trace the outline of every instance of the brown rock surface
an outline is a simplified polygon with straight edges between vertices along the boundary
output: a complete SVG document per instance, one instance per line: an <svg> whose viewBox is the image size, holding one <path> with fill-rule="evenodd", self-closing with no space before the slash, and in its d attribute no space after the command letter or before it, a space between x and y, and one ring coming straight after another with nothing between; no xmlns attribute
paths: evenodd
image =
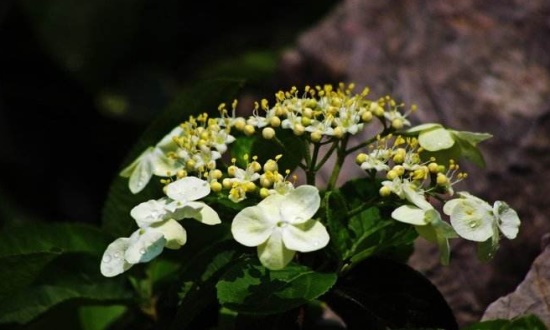
<svg viewBox="0 0 550 330"><path fill-rule="evenodd" d="M462 240L454 241L451 265L443 268L438 262L436 247L419 240L417 250L410 260L411 265L427 275L442 292L455 312L460 325L465 325L480 319L486 307L497 298L511 292L523 279L533 261L541 251L539 243L543 234L550 231L550 170L550 83L550 2L546 0L514 1L467 0L463 1L349 0L340 3L324 20L301 35L295 48L283 55L280 67L280 81L283 86L335 82L355 82L358 87L369 86L375 97L388 94L419 106L420 111L409 118L414 122L437 121L456 129L491 133L494 137L480 146L486 157L487 168L481 170L472 165L462 164L468 169L471 179L460 183L461 187L489 201L504 200L517 210L523 222L518 237L512 241L504 241L494 260L486 264L479 262L475 256L474 245ZM348 173L356 173L350 168Z"/></svg>

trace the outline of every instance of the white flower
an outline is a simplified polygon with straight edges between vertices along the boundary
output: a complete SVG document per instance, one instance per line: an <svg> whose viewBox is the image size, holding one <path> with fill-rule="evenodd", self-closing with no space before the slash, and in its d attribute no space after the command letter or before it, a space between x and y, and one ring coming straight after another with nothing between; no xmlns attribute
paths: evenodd
<svg viewBox="0 0 550 330"><path fill-rule="evenodd" d="M274 270L284 268L292 259L296 252L309 252L321 249L329 243L329 235L323 224L316 220L312 219L320 206L320 198L318 188L308 185L303 185L283 195L279 194L273 194L267 197L255 206L245 208L237 214L233 221L231 229L233 236L237 242L250 247L256 246L261 263L266 267Z"/></svg>
<svg viewBox="0 0 550 330"><path fill-rule="evenodd" d="M512 239L515 238L519 230L520 220L516 212L505 203L501 201L497 201L492 207L485 201L466 192L457 193L462 197L446 202L443 209L444 213L450 216L450 220L452 225L460 236L466 239L479 242L487 241L490 237L497 238L499 234L499 228L506 238Z"/></svg>

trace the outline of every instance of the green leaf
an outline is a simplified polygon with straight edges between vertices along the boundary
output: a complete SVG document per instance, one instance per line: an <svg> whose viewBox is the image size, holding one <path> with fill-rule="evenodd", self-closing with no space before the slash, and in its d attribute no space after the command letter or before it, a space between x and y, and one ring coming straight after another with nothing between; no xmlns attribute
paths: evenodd
<svg viewBox="0 0 550 330"><path fill-rule="evenodd" d="M107 329L110 324L114 321L120 317L127 311L128 307L121 305L113 305L111 306L84 306L80 307L79 312L80 321L81 321L82 330L102 330Z"/></svg>
<svg viewBox="0 0 550 330"><path fill-rule="evenodd" d="M350 237L350 233L347 227L347 219L345 218L347 209L347 205L345 199L339 191L328 191L324 196L322 200L322 206L325 213L325 219L330 236L329 246L334 250L340 260L343 260L347 257L350 246L351 248L352 241Z"/></svg>
<svg viewBox="0 0 550 330"><path fill-rule="evenodd" d="M229 225L225 223L208 228L209 234L204 236L205 225L193 221L186 226L189 236L188 242L174 258L182 264L180 275L176 282L180 284L179 293L179 303L177 312L172 323L172 329L193 328L192 324L201 318L201 313L213 305L217 305L215 286L220 275L237 262L243 256L243 247L237 244L231 237Z"/></svg>
<svg viewBox="0 0 550 330"><path fill-rule="evenodd" d="M372 257L364 260L344 275L340 277L332 289L322 298L335 313L339 315L350 329L370 329L374 330L426 328L435 329L457 330L458 326L452 311L442 295L434 285L423 275L406 264L391 259L379 257Z"/></svg>
<svg viewBox="0 0 550 330"><path fill-rule="evenodd" d="M178 97L146 130L131 149L120 168L121 170L133 162L147 147L154 145L180 123L188 119L189 115L197 115L205 112L211 115L219 115L218 108L219 104L233 99L244 83L239 80L228 80L218 79L203 82L182 93ZM138 204L150 199L157 199L163 196L161 184L154 177L147 187L138 194L133 195L128 188L128 180L117 175L112 182L103 208L102 223L103 228L115 236L126 236L133 231L135 224L130 215L130 210Z"/></svg>
<svg viewBox="0 0 550 330"><path fill-rule="evenodd" d="M473 324L463 328L462 330L546 330L548 329L538 316L533 314L529 314L508 320L501 319L484 321Z"/></svg>
<svg viewBox="0 0 550 330"><path fill-rule="evenodd" d="M281 270L271 271L260 265L256 263L237 264L231 270L224 274L216 286L219 302L225 307L240 313L262 315L280 313L304 304L326 293L335 283L337 276L333 273L320 273L302 265L292 264Z"/></svg>
<svg viewBox="0 0 550 330"><path fill-rule="evenodd" d="M25 287L32 283L40 273L44 267L59 256L70 253L84 253L100 257L111 238L97 228L89 225L66 223L59 223L45 224L35 223L17 226L6 227L0 235L0 261L10 272L0 272L0 298Z"/></svg>
<svg viewBox="0 0 550 330"><path fill-rule="evenodd" d="M73 301L85 304L114 304L128 301L133 298L133 293L130 289L124 277L106 279L99 272L99 257L80 254L68 254L59 257L45 267L35 281L30 286L11 292L9 296L0 297L0 324L25 324L65 302Z"/></svg>

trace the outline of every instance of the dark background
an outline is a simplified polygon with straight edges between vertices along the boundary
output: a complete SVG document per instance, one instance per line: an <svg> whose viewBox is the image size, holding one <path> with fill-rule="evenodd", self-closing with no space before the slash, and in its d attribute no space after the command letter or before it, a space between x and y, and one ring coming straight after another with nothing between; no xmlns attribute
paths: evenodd
<svg viewBox="0 0 550 330"><path fill-rule="evenodd" d="M0 222L5 224L26 221L66 221L99 223L103 204L110 182L117 173L126 154L148 124L180 93L202 80L220 77L245 78L247 90L271 91L281 50L292 46L298 34L317 22L338 2L333 0L287 1L225 1L77 0L27 0L21 1L5 0L0 4Z"/></svg>

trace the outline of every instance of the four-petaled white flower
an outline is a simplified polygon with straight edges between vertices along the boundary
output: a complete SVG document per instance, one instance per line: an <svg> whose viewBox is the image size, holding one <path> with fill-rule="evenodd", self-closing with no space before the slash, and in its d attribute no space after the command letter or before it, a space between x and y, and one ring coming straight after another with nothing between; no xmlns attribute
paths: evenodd
<svg viewBox="0 0 550 330"><path fill-rule="evenodd" d="M320 206L320 196L317 188L309 185L302 185L284 195L278 194L271 194L255 206L247 207L237 214L233 221L231 228L234 239L243 245L251 247L257 246L257 250L260 261L267 268L274 270L284 268L292 259L296 252L309 252L321 249L329 243L329 235L324 225L318 221L312 218Z"/></svg>
<svg viewBox="0 0 550 330"><path fill-rule="evenodd" d="M507 238L512 239L516 237L519 229L520 220L516 212L508 206L505 202L499 201L495 202L493 208L485 201L466 192L459 192L460 198L453 199L445 203L443 209L444 213L450 216L450 222L460 236L466 239L479 242L487 241L490 237L498 238L499 230Z"/></svg>

